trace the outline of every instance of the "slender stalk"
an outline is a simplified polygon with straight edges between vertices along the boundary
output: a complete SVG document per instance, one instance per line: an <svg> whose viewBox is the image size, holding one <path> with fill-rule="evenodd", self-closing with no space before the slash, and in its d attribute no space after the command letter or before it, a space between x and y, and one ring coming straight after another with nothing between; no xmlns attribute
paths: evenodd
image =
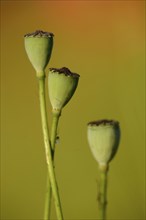
<svg viewBox="0 0 146 220"><path fill-rule="evenodd" d="M53 111L53 118L52 122L51 135L51 141L52 157L52 158L54 162L55 146L55 145L57 133L58 124L60 115L61 115L60 110L59 112L57 111ZM47 179L47 185L46 200L45 205L44 220L50 220L51 208L52 193L52 189L50 183L49 176Z"/></svg>
<svg viewBox="0 0 146 220"><path fill-rule="evenodd" d="M53 118L52 122L51 135L51 145L53 153L53 157L54 159L55 147L56 139L57 135L57 131L60 115L61 117L61 111L53 110Z"/></svg>
<svg viewBox="0 0 146 220"><path fill-rule="evenodd" d="M51 205L52 191L51 185L49 177L49 175L47 175L47 179L46 190L45 205L44 214L44 220L50 220L51 212Z"/></svg>
<svg viewBox="0 0 146 220"><path fill-rule="evenodd" d="M42 124L42 128L43 132L44 140L46 155L46 159L48 167L48 172L52 189L55 204L56 212L58 220L63 220L63 214L62 212L60 199L57 184L55 174L53 166L52 154L51 149L51 145L49 140L48 129L47 116L46 109L45 92L45 79L46 78L43 77L39 78L39 90L40 106L41 114Z"/></svg>
<svg viewBox="0 0 146 220"><path fill-rule="evenodd" d="M99 193L98 197L99 209L99 219L102 220L106 220L106 214L107 198L107 177L108 169L107 167L103 169L100 169L99 172L100 178Z"/></svg>

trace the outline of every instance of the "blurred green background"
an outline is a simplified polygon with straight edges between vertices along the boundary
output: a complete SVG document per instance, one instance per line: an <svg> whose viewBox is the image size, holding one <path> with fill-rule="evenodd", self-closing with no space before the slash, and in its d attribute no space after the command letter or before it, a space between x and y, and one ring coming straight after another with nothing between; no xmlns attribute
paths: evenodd
<svg viewBox="0 0 146 220"><path fill-rule="evenodd" d="M97 196L98 166L91 154L87 141L86 132L87 128L86 124L90 121L104 118L120 120L122 135L119 150L111 165L108 186L108 211L107 215L109 220L145 220L145 214L145 139L145 18L145 1L13 1L1 1L1 59L1 126L2 130L1 139L1 220L9 220L39 220L43 219L46 178L47 171L46 167L38 97L38 86L34 70L27 57L24 48L23 35L30 32L40 29L54 33L54 47L49 66L58 68L65 66L81 75L77 91L72 99L64 109L61 118L59 128L60 142L57 146L56 155L56 171L65 219L70 220L90 220L97 219ZM47 96L49 123L51 122L51 107ZM53 206L52 219L56 219L55 211ZM48 66L46 72L48 73Z"/></svg>

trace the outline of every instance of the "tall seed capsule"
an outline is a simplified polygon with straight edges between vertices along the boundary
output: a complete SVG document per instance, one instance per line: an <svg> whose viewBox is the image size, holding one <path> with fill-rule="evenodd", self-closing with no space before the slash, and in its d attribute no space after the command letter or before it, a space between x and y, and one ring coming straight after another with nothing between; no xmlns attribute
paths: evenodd
<svg viewBox="0 0 146 220"><path fill-rule="evenodd" d="M24 39L26 52L30 61L35 69L37 73L37 74L39 78L39 74L42 74L50 59L53 46L53 33L47 32L45 32L41 30L37 30L36 32L24 35Z"/></svg>
<svg viewBox="0 0 146 220"><path fill-rule="evenodd" d="M79 78L80 76L79 74L73 73L68 69L68 68L64 67L59 69L55 68L51 68L49 69L48 84L48 88L50 101L52 106L53 110L61 111L63 107L67 104L73 95L77 87Z"/></svg>
<svg viewBox="0 0 146 220"><path fill-rule="evenodd" d="M94 157L100 166L107 166L108 164L113 158L117 151L120 139L120 131L119 122L118 122L114 120L110 120L104 119L105 120L93 121L88 123L88 140L91 151Z"/></svg>

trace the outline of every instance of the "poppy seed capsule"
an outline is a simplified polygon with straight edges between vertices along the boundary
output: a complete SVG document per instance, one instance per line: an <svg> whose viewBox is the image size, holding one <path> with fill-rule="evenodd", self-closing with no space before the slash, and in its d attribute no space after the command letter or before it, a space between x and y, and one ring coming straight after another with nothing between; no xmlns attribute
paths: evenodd
<svg viewBox="0 0 146 220"><path fill-rule="evenodd" d="M44 32L40 30L36 30L38 31L24 35L25 46L26 52L30 61L35 69L37 73L39 73L43 72L48 63L50 59L53 45L53 34L48 32Z"/></svg>
<svg viewBox="0 0 146 220"><path fill-rule="evenodd" d="M99 166L106 166L112 159L116 153L117 151L120 139L120 130L119 123L116 121L112 120L108 120L104 119L104 120L95 121L91 122L88 123L88 140L91 151L94 157L99 164Z"/></svg>
<svg viewBox="0 0 146 220"><path fill-rule="evenodd" d="M67 104L73 95L77 87L79 78L80 76L79 74L73 73L68 69L68 68L64 67L60 69L55 68L51 68L49 69L48 82L48 88L50 101L52 106L53 110L61 111L63 107Z"/></svg>

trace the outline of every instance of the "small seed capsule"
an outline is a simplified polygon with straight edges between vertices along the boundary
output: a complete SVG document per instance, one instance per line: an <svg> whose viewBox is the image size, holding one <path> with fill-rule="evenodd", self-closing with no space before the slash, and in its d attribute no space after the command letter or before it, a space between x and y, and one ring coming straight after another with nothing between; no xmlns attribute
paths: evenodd
<svg viewBox="0 0 146 220"><path fill-rule="evenodd" d="M103 119L105 120L93 121L88 123L88 140L91 151L94 157L100 166L106 166L112 159L116 153L117 151L120 139L120 131L119 122L113 120L109 120Z"/></svg>
<svg viewBox="0 0 146 220"><path fill-rule="evenodd" d="M24 39L26 52L30 61L35 69L37 73L42 73L47 65L50 59L53 46L53 33L45 32L40 30L36 30L38 31L24 35ZM39 74L38 75L39 77Z"/></svg>
<svg viewBox="0 0 146 220"><path fill-rule="evenodd" d="M73 95L77 87L80 74L72 73L68 68L64 67L60 69L55 68L51 68L49 69L48 82L48 88L50 101L52 106L53 110L61 111L63 107L67 104Z"/></svg>

